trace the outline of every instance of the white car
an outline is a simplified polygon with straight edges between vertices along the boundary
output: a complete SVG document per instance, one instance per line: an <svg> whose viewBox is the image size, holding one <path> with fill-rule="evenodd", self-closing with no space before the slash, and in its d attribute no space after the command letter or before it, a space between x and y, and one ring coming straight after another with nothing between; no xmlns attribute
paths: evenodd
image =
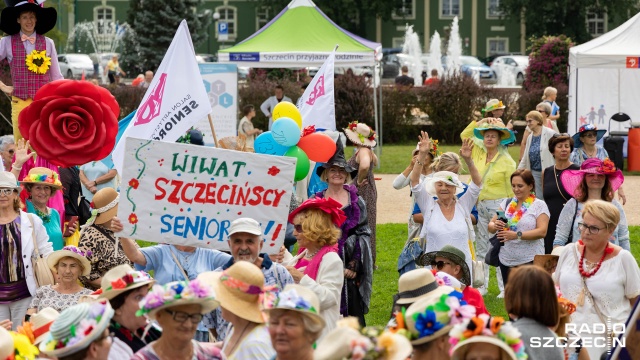
<svg viewBox="0 0 640 360"><path fill-rule="evenodd" d="M527 68L529 64L529 57L521 55L507 55L495 58L491 64L491 69L499 76L497 77L502 77L502 71L508 71L510 76L511 76L515 79L517 86L523 83Z"/></svg>
<svg viewBox="0 0 640 360"><path fill-rule="evenodd" d="M59 54L58 59L60 70L63 76L68 79L75 78L81 78L84 71L85 77L93 77L94 73L94 69L93 62L89 56L85 54Z"/></svg>

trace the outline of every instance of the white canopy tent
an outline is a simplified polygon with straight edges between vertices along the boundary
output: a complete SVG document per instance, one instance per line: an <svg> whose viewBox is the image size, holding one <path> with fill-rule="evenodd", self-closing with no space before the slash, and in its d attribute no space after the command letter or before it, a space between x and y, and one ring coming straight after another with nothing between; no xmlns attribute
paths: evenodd
<svg viewBox="0 0 640 360"><path fill-rule="evenodd" d="M619 27L588 42L570 49L569 62L569 107L568 132L574 134L582 124L593 123L601 129L608 129L610 117L620 111L629 115L632 121L640 121L640 12ZM612 122L610 126L612 131L623 131L629 124Z"/></svg>

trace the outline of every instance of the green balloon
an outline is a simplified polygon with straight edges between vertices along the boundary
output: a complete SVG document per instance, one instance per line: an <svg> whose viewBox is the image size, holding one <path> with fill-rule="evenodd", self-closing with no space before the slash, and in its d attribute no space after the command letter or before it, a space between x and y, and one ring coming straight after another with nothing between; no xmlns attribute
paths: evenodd
<svg viewBox="0 0 640 360"><path fill-rule="evenodd" d="M306 153L302 149L297 146L293 146L283 155L285 156L292 157L297 159L295 173L294 181L299 181L303 179L308 175L310 167L310 161Z"/></svg>

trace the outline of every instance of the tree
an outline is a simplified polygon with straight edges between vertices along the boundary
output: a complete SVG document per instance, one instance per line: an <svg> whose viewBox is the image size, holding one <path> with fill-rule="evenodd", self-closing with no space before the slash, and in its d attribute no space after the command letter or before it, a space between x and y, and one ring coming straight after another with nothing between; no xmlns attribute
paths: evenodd
<svg viewBox="0 0 640 360"><path fill-rule="evenodd" d="M198 10L203 4L205 0L132 0L128 14L129 25L135 30L136 38L139 43L139 49L135 49L135 44L126 44L123 54L123 62L135 69L155 71L161 62L169 46L182 19L186 19L188 24L194 46L198 45L207 39L207 28L210 24L212 17L208 12ZM137 64L132 63L137 60Z"/></svg>
<svg viewBox="0 0 640 360"><path fill-rule="evenodd" d="M587 29L586 22L587 12L591 11L601 14L606 13L610 18L627 19L630 13L635 13L638 5L638 0L610 0L606 1L592 0L562 0L550 1L528 0L500 0L500 8L506 13L506 17L520 22L521 13L525 20L527 36L541 37L547 35L565 35L580 43L588 41L592 38Z"/></svg>

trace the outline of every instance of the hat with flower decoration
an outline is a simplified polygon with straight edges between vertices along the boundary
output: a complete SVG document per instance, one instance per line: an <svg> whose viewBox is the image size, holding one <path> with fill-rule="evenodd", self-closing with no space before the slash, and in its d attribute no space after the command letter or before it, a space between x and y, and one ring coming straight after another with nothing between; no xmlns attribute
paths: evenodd
<svg viewBox="0 0 640 360"><path fill-rule="evenodd" d="M202 306L201 310L201 314L205 314L212 311L221 304L215 299L215 295L213 289L209 285L198 279L189 281L178 281L172 282L162 285L155 284L140 303L140 309L136 312L136 316L146 315L153 320L158 311L168 308L188 304L198 304Z"/></svg>
<svg viewBox="0 0 640 360"><path fill-rule="evenodd" d="M323 328L325 327L325 320L319 315L320 307L320 302L316 294L308 288L297 284L287 284L283 290L278 293L270 293L269 296L265 296L263 303L264 307L263 311L268 314L274 310L285 310L298 312L303 316L318 324Z"/></svg>
<svg viewBox="0 0 640 360"><path fill-rule="evenodd" d="M601 140L607 131L603 129L598 129L596 125L590 124L586 124L581 126L580 127L577 133L572 136L574 143L575 148L579 148L583 146L583 141L579 138L586 133L591 131L596 132L596 142Z"/></svg>
<svg viewBox="0 0 640 360"><path fill-rule="evenodd" d="M377 134L371 127L364 123L359 123L358 121L354 121L349 123L347 127L344 131L349 140L355 144L371 148L376 146L376 142Z"/></svg>
<svg viewBox="0 0 640 360"><path fill-rule="evenodd" d="M497 99L490 99L485 105L485 107L481 111L483 115L488 112L489 112L500 109L505 109L506 107L503 103L503 102Z"/></svg>
<svg viewBox="0 0 640 360"><path fill-rule="evenodd" d="M452 172L448 171L439 171L434 174L429 178L424 181L424 187L428 194L432 196L438 196L436 188L436 183L441 182L456 187L456 195L464 192L464 187L463 183L459 180L458 175Z"/></svg>
<svg viewBox="0 0 640 360"><path fill-rule="evenodd" d="M525 352L525 345L521 339L521 335L517 328L513 326L511 322L505 322L503 318L499 317L491 317L485 313L478 316L468 319L452 328L449 334L450 337L449 341L452 346L450 353L452 359L465 359L466 355L471 351L470 345L476 343L482 343L494 345L500 349L502 354L501 359L523 360L528 358Z"/></svg>
<svg viewBox="0 0 640 360"><path fill-rule="evenodd" d="M37 345L45 339L49 333L50 328L53 322L59 317L60 313L52 307L47 307L30 316L28 323L27 321L23 322L22 326L18 326L17 332L26 336L30 340L32 344Z"/></svg>
<svg viewBox="0 0 640 360"><path fill-rule="evenodd" d="M583 162L579 170L572 170L568 169L562 172L560 179L565 190L573 197L575 197L578 186L583 180L584 176L588 174L598 174L607 176L612 188L613 193L624 183L624 174L618 169L617 169L613 161L608 158L602 160L595 158L589 158Z"/></svg>
<svg viewBox="0 0 640 360"><path fill-rule="evenodd" d="M30 169L27 175L23 179L20 183L24 185L27 184L41 184L49 186L55 190L58 190L62 188L62 185L59 179L59 174L48 168L42 167L35 167Z"/></svg>
<svg viewBox="0 0 640 360"><path fill-rule="evenodd" d="M66 257L70 257L78 261L82 266L83 270L80 276L88 276L91 271L91 264L88 258L92 255L91 251L84 251L72 245L68 245L59 250L52 253L47 257L47 264L50 269L55 272L57 271L56 266L60 260Z"/></svg>
<svg viewBox="0 0 640 360"><path fill-rule="evenodd" d="M150 287L156 282L150 275L143 271L136 271L127 264L123 264L113 268L104 274L101 280L101 293L98 298L105 298L110 300L121 294L121 293L145 286Z"/></svg>
<svg viewBox="0 0 640 360"><path fill-rule="evenodd" d="M25 334L7 330L3 327L0 327L0 359L5 360L34 360L38 357L39 351L37 347L33 345L31 339Z"/></svg>

